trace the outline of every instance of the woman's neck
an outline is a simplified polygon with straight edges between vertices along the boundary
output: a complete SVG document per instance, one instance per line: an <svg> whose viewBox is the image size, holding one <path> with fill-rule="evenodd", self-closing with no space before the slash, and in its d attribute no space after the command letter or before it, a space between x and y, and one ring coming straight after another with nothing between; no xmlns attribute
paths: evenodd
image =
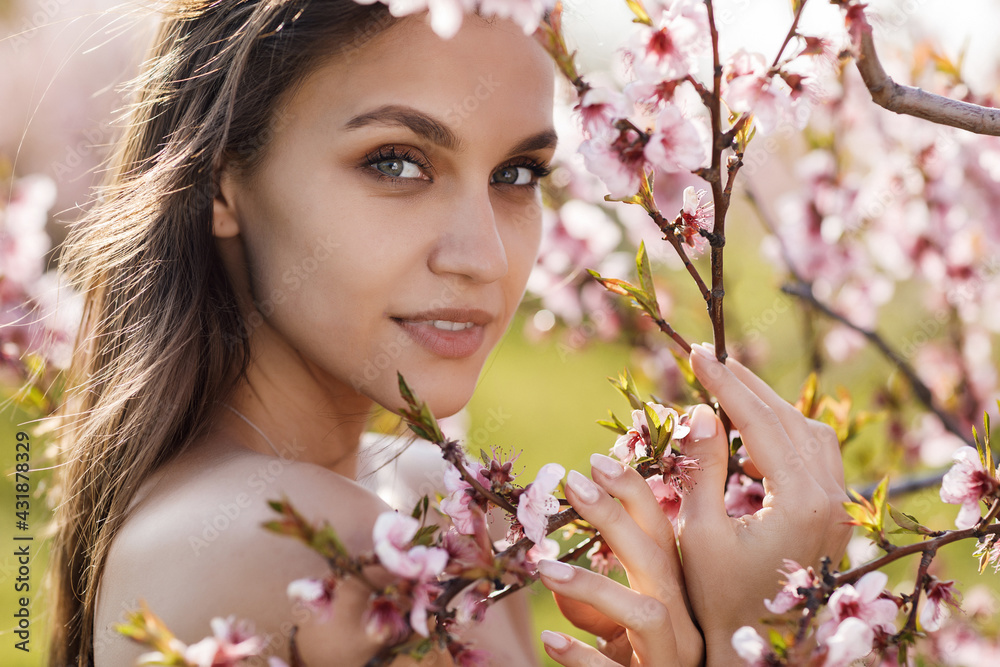
<svg viewBox="0 0 1000 667"><path fill-rule="evenodd" d="M359 442L372 406L372 400L325 374L278 340L266 324L255 330L252 361L245 376L227 402L232 410L220 405L214 430L231 436L242 445L259 453L316 464L352 479L356 477Z"/></svg>

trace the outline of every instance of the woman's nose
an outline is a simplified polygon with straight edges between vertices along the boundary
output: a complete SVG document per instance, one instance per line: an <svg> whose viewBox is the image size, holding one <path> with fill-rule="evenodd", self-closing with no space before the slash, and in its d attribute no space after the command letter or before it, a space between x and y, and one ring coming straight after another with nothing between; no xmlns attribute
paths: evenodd
<svg viewBox="0 0 1000 667"><path fill-rule="evenodd" d="M480 283L490 283L503 277L508 271L507 255L488 188L481 191L469 192L454 195L453 206L447 207L447 221L441 227L442 231L428 261L429 266L433 273L459 275Z"/></svg>

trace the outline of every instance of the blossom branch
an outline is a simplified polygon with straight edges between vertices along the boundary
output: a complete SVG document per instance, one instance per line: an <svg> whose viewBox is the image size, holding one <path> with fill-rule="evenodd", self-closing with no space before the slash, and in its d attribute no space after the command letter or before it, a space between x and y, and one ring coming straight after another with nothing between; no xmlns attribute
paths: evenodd
<svg viewBox="0 0 1000 667"><path fill-rule="evenodd" d="M919 401L941 421L945 428L971 446L975 446L974 442L965 432L954 417L938 405L930 389L919 377L913 367L876 332L860 326L830 308L815 297L811 285L794 274L794 270L789 267L797 281L782 286L782 292L798 298L809 304L817 311L862 335L871 343L903 374Z"/></svg>
<svg viewBox="0 0 1000 667"><path fill-rule="evenodd" d="M778 51L771 66L772 70L777 67L784 52L784 51L791 40L796 34L798 24L807 0L802 0L798 8L795 13L793 21Z"/></svg>
<svg viewBox="0 0 1000 667"><path fill-rule="evenodd" d="M934 533L935 537L924 541L898 547L893 551L862 565L831 577L827 583L831 590L846 584L855 582L865 574L880 569L889 563L909 555L917 553L934 552L942 546L958 541L971 538L978 538L988 535L1000 535L1000 524L985 526L985 521L980 521L977 525L967 529L944 531Z"/></svg>
<svg viewBox="0 0 1000 667"><path fill-rule="evenodd" d="M721 155L723 148L719 140L722 135L721 124L721 92L722 70L719 52L719 37L714 14L713 0L705 0L711 37L713 61L713 78L712 99L709 107L712 129L712 156L709 181L713 195L714 209L714 238L711 244L712 288L709 303L710 318L712 322L716 356L720 362L725 362L727 355L725 337L723 302L725 292L723 283L725 234L725 226L729 200L729 196L724 192L721 180Z"/></svg>
<svg viewBox="0 0 1000 667"><path fill-rule="evenodd" d="M892 112L916 117L938 124L951 126L978 134L1000 136L1000 110L993 108L955 100L917 88L896 83L885 71L877 55L871 28L866 19L862 17L854 20L862 21L859 54L856 60L856 66L875 103Z"/></svg>
<svg viewBox="0 0 1000 667"><path fill-rule="evenodd" d="M917 614L920 595L927 583L928 575L928 569L936 554L936 549L931 549L923 552L917 574L913 592L909 597L908 602L912 605L903 629L897 635L897 637L904 637L913 633L916 629Z"/></svg>
<svg viewBox="0 0 1000 667"><path fill-rule="evenodd" d="M709 303L711 299L711 293L703 278L691 261L683 247L680 239L678 239L672 224L668 222L658 210L652 209L649 214L650 216L664 234L666 239L675 250L681 259L685 268L696 284L703 298Z"/></svg>

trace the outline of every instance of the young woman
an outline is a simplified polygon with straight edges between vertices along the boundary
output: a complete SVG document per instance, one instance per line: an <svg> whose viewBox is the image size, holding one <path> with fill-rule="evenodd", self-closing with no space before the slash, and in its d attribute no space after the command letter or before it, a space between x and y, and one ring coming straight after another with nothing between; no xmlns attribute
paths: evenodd
<svg viewBox="0 0 1000 667"><path fill-rule="evenodd" d="M128 665L143 651L110 629L142 598L184 642L204 637L212 616L248 617L287 661L290 625L298 624L297 645L307 665L362 665L380 648L360 627L367 591L349 579L339 587L329 619L306 615L285 596L289 581L327 573L324 561L303 546L259 528L272 514L264 500L285 495L312 520L328 519L351 552L370 551L373 520L388 506L357 482L359 440L373 404L399 410L398 370L439 417L454 413L469 400L484 361L511 321L534 260L540 233L539 183L557 142L552 126L553 68L543 49L511 22L470 17L451 41L438 38L421 16L393 20L383 8L344 0L175 0L166 6L101 198L65 248L65 265L88 298L70 395L55 549L52 665ZM631 589L590 572L548 561L539 565L543 579L576 623L608 639L603 653L556 633L543 633L548 654L560 664L731 664L733 630L763 615L762 599L776 593L781 557L810 563L842 553L847 534L839 523L843 481L835 436L805 419L738 364L720 365L700 346L691 356L695 371L731 414L768 486L768 507L750 519L730 521L722 504L727 444L717 419L707 406L694 410L691 449L703 465L680 517L683 573L671 528L639 474L596 454L594 482L576 472L567 477L567 497L606 537L627 569ZM518 595L492 608L474 636L498 664L537 665ZM372 372L379 354L392 359L386 370ZM449 664L444 654L420 664Z"/></svg>

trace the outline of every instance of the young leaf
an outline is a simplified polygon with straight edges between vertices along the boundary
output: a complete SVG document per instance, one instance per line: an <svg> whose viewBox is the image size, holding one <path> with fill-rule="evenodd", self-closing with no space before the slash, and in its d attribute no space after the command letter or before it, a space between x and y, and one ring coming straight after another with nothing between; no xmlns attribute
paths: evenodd
<svg viewBox="0 0 1000 667"><path fill-rule="evenodd" d="M895 532L904 532L927 535L932 535L933 531L921 525L916 518L888 504L888 512L901 531L892 531Z"/></svg>

